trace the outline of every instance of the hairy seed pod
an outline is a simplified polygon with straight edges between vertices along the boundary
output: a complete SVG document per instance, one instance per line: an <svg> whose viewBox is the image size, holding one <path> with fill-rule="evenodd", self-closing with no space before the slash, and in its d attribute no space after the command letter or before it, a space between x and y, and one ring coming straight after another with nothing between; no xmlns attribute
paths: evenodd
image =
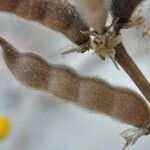
<svg viewBox="0 0 150 150"><path fill-rule="evenodd" d="M66 0L0 0L0 11L11 13L29 20L35 21L42 24L47 27L52 29L53 30L60 32L70 39L73 42L79 45L83 44L89 40L89 39L90 38L79 31L83 31L88 30L88 27L83 21L73 5L69 4Z"/></svg>
<svg viewBox="0 0 150 150"><path fill-rule="evenodd" d="M81 76L71 69L65 66L51 64L47 62L42 58L38 55L33 53L21 53L8 42L2 38L0 38L0 45L2 46L4 59L9 69L18 80L22 83L30 87L40 90L48 92L58 97L74 103L79 105L79 106L88 108L88 109L102 113L128 124L135 126L142 129L147 127L150 123L150 106L145 102L143 98L136 93L128 89L123 88L119 87L115 87L106 82L101 79L92 78L83 76Z"/></svg>

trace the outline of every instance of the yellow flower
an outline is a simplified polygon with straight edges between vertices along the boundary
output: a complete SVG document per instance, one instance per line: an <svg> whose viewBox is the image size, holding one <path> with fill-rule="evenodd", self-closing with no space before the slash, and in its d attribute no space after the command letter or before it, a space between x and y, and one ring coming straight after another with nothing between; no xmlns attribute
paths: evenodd
<svg viewBox="0 0 150 150"><path fill-rule="evenodd" d="M0 116L0 140L4 139L9 133L10 131L10 122L8 118L3 116Z"/></svg>

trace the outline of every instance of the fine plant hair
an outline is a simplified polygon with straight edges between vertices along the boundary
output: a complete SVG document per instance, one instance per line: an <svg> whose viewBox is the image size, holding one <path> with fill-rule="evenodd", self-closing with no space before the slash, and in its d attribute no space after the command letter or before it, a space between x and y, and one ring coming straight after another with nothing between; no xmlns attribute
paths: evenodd
<svg viewBox="0 0 150 150"><path fill-rule="evenodd" d="M150 121L150 112L149 105L145 102L143 98L136 93L128 89L113 86L106 82L100 79L92 78L84 76L81 76L71 69L65 66L51 64L45 61L43 58L36 54L28 52L29 53L22 53L5 40L2 38L0 38L0 44L2 47L4 59L9 69L18 80L22 83L32 88L48 92L58 97L74 103L87 108L91 110L103 113L120 121L134 126L140 128L145 128L149 125Z"/></svg>
<svg viewBox="0 0 150 150"><path fill-rule="evenodd" d="M102 34L104 32L105 26L107 20L108 14L108 10L106 2L106 0L75 0L75 2L77 9L79 12L81 16L89 26L93 27L99 34Z"/></svg>

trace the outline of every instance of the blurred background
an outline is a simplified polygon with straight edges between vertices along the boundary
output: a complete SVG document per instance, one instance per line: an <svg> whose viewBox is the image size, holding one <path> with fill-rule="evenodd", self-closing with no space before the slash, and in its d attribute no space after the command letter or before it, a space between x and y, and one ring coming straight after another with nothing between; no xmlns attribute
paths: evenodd
<svg viewBox="0 0 150 150"><path fill-rule="evenodd" d="M6 66L3 59L1 51L0 52L0 116L3 115L8 117L11 122L11 131L8 137L0 142L0 150L110 150L108 149L119 150L123 147L124 141L119 134L130 127L129 125L125 125L99 113L94 113L90 111L65 102L62 100L48 94L33 90L22 85L15 79ZM113 84L113 85L122 86L133 89L141 94L134 84L122 69L118 71L110 60L102 61L95 55L89 52L84 54L75 54L75 53L68 55L64 58L61 57L61 52L75 46L68 39L61 34L55 32L36 23L32 23L12 15L4 13L0 13L0 36L6 39L21 51L32 51L38 53L48 61L57 64L65 64L75 69L79 73L85 75L92 76L106 80ZM131 29L123 31L123 41L131 56L147 78L150 79L150 38L146 37L142 38L142 29ZM150 148L150 137L148 136L140 139L134 146L129 148L131 150L142 150L140 149L149 150ZM146 23L150 28L150 2L148 1L143 5L142 14L146 16Z"/></svg>

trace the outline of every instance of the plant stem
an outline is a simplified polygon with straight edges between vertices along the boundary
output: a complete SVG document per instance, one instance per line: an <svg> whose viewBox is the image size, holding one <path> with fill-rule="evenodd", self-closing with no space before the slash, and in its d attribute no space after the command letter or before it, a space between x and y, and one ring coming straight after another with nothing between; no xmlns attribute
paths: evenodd
<svg viewBox="0 0 150 150"><path fill-rule="evenodd" d="M116 54L115 59L121 66L126 72L134 82L136 85L141 91L148 101L150 102L150 85L148 81L140 70L129 55L126 50L122 43L121 43L117 45L115 49L116 50Z"/></svg>

